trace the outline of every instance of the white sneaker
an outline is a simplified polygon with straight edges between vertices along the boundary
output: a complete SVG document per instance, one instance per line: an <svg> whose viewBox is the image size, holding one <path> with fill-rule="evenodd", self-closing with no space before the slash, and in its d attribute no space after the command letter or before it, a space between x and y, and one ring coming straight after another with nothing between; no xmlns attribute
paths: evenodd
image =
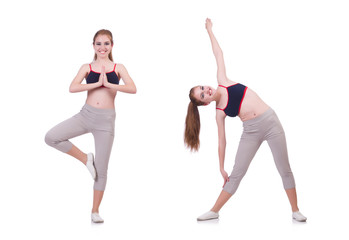
<svg viewBox="0 0 349 240"><path fill-rule="evenodd" d="M93 223L102 223L105 221L100 217L99 213L92 213L91 215L91 219Z"/></svg>
<svg viewBox="0 0 349 240"><path fill-rule="evenodd" d="M87 155L87 159L86 166L90 173L91 173L93 180L97 179L96 178L96 171L94 165L94 155L92 153L88 153Z"/></svg>
<svg viewBox="0 0 349 240"><path fill-rule="evenodd" d="M298 211L297 212L293 212L292 217L293 219L299 222L305 222L307 219L303 214Z"/></svg>
<svg viewBox="0 0 349 240"><path fill-rule="evenodd" d="M215 212L211 211L210 211L208 212L207 212L197 218L197 221L204 221L213 219L217 219L219 216L219 214Z"/></svg>

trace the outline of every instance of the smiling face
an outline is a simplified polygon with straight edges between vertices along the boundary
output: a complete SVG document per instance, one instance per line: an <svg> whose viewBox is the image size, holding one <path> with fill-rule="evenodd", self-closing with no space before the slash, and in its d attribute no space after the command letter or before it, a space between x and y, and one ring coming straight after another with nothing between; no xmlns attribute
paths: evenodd
<svg viewBox="0 0 349 240"><path fill-rule="evenodd" d="M98 58L108 58L108 57L112 50L113 46L112 40L111 40L109 36L105 35L98 35L95 39L93 46L94 46L95 53Z"/></svg>
<svg viewBox="0 0 349 240"><path fill-rule="evenodd" d="M210 102L214 100L213 97L216 92L217 91L213 88L209 86L198 86L194 88L193 97L199 101L204 103L206 105L210 103Z"/></svg>

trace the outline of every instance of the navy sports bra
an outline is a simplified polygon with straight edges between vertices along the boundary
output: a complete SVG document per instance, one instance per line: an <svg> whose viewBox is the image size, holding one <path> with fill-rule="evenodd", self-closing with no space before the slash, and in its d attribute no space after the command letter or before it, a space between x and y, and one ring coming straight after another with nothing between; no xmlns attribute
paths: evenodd
<svg viewBox="0 0 349 240"><path fill-rule="evenodd" d="M91 67L91 63L90 65L89 63L90 71L87 77L86 78L86 83L89 84L98 82L100 74L101 73L95 72L93 71ZM115 84L119 84L119 78L116 73L115 70L116 65L115 63L113 71L106 73L107 79L109 83Z"/></svg>
<svg viewBox="0 0 349 240"><path fill-rule="evenodd" d="M219 86L224 88L227 90L228 96L228 100L225 108L223 109L219 108L215 108L225 112L225 114L231 117L235 117L239 114L242 103L247 89L247 87L241 84L237 83L227 87L220 85Z"/></svg>

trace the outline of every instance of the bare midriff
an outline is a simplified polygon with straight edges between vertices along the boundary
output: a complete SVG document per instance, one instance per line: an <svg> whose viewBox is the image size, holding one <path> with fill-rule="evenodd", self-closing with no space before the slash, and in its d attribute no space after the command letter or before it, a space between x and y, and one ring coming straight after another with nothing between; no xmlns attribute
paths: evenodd
<svg viewBox="0 0 349 240"><path fill-rule="evenodd" d="M248 88L244 97L238 117L239 116L242 122L249 120L250 120L259 116L265 112L270 108L254 91Z"/></svg>
<svg viewBox="0 0 349 240"><path fill-rule="evenodd" d="M100 87L95 89L88 91L86 102L87 104L96 108L107 109L114 109L115 107L114 102L117 91L103 87Z"/></svg>

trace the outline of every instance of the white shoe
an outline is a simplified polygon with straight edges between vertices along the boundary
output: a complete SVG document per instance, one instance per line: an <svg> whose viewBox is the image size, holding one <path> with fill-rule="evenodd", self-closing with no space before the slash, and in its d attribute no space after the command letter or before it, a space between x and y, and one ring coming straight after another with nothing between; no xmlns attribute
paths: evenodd
<svg viewBox="0 0 349 240"><path fill-rule="evenodd" d="M100 217L99 213L92 213L91 215L91 219L93 223L102 223L105 221Z"/></svg>
<svg viewBox="0 0 349 240"><path fill-rule="evenodd" d="M298 211L297 212L293 212L292 217L293 219L299 222L305 222L307 219L303 214Z"/></svg>
<svg viewBox="0 0 349 240"><path fill-rule="evenodd" d="M87 155L87 159L86 166L89 171L90 172L93 179L94 181L96 178L96 171L94 165L94 155L92 153L88 153Z"/></svg>
<svg viewBox="0 0 349 240"><path fill-rule="evenodd" d="M204 221L213 219L217 219L219 216L219 214L215 212L211 211L210 211L208 212L207 212L197 218L197 221Z"/></svg>

